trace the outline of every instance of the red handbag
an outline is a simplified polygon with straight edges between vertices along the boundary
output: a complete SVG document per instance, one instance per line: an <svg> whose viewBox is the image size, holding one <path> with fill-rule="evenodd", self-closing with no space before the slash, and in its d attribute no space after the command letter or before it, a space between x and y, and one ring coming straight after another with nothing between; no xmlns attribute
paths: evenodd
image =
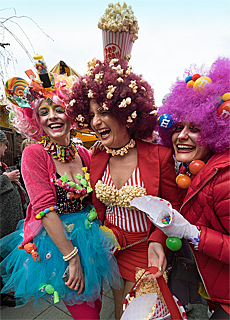
<svg viewBox="0 0 230 320"><path fill-rule="evenodd" d="M160 277L156 279L167 307L172 319L175 320L187 320L187 317L185 312L182 306L178 300L173 296L169 289L167 284L164 279L162 275ZM127 296L124 302L123 309L123 315L121 319L122 320L130 319L129 318L129 316L125 316L127 304L130 297L135 296L135 291L138 284L141 280L146 271L148 271L153 274L154 274L158 271L158 267L150 267L146 269L146 270L139 279L138 279L128 295ZM145 295L144 295L140 297L147 296ZM168 320L168 315L165 319L167 318ZM139 307L143 307L143 305ZM129 308L131 305L130 303Z"/></svg>

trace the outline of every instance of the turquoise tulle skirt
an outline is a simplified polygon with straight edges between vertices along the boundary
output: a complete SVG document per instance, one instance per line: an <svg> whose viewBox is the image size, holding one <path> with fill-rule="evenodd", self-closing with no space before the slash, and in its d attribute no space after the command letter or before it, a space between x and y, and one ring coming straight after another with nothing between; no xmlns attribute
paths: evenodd
<svg viewBox="0 0 230 320"><path fill-rule="evenodd" d="M40 257L39 261L34 261L32 256L23 250L19 250L18 246L23 240L23 221L19 222L17 229L15 232L5 237L0 241L1 251L1 256L6 256L1 263L1 274L4 285L1 293L7 293L14 292L17 299L17 306L25 305L29 301L34 301L34 306L42 306L45 299L56 304L61 298L68 305L80 304L85 301L91 304L97 299L101 299L101 289L107 289L111 287L118 289L122 286L119 271L116 260L111 252L113 245L107 233L99 228L100 225L98 219L91 222L90 227L86 224L87 216L92 206L88 206L79 212L59 216L62 222L67 238L71 240L74 246L78 248L78 252L83 270L85 285L84 291L79 295L73 290L67 287L62 279L63 274L69 263L64 261L61 253L53 242L44 228L38 234L33 241L37 247L37 251Z"/></svg>

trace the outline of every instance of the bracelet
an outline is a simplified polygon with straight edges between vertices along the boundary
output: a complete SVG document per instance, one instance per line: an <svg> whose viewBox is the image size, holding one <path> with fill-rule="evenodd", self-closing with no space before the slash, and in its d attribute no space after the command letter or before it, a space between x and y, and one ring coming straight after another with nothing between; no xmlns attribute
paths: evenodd
<svg viewBox="0 0 230 320"><path fill-rule="evenodd" d="M36 215L36 219L38 220L40 219L48 213L52 211L54 211L58 209L58 207L56 206L52 206L50 207L43 210L45 211L41 211Z"/></svg>
<svg viewBox="0 0 230 320"><path fill-rule="evenodd" d="M63 256L63 260L65 261L69 261L71 259L76 255L77 255L78 251L78 248L76 247L74 247L73 251L68 254L69 255Z"/></svg>

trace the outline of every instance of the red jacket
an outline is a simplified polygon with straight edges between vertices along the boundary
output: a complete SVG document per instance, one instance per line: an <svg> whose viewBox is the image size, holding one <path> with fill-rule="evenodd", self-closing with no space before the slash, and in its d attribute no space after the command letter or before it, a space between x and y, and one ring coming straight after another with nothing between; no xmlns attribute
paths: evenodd
<svg viewBox="0 0 230 320"><path fill-rule="evenodd" d="M179 209L178 193L177 186L175 182L176 174L174 167L174 162L171 149L163 146L137 140L136 143L138 154L138 165L140 170L140 174L148 195L152 195L164 198L171 202L175 209ZM94 189L95 185L99 179L101 179L105 170L110 157L111 156L104 151L100 152L98 149L94 154L91 159L90 176L92 188ZM160 239L165 244L166 237L162 231L158 229L153 232L155 228L153 224L148 219L147 223L148 227L149 241L155 241ZM96 209L100 221L103 222L105 218L105 205L97 199L94 191L93 196L93 203Z"/></svg>
<svg viewBox="0 0 230 320"><path fill-rule="evenodd" d="M199 270L208 295L213 301L226 304L229 304L229 285L230 239L229 235L230 227L230 172L229 168L230 164L229 151L221 154L216 154L209 159L205 166L194 178L189 188L180 211L181 213L190 223L201 227L201 235L197 252L191 243L191 245L196 261Z"/></svg>

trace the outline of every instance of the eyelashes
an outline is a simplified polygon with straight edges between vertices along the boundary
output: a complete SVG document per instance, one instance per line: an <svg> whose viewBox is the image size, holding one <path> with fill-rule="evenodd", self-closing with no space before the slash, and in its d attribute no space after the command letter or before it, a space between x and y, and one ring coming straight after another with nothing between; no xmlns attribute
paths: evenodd
<svg viewBox="0 0 230 320"><path fill-rule="evenodd" d="M39 110L39 116L45 116L49 114L50 110L51 109L45 108L43 108ZM54 108L53 111L59 114L63 114L65 111L64 107L60 106L58 106Z"/></svg>

